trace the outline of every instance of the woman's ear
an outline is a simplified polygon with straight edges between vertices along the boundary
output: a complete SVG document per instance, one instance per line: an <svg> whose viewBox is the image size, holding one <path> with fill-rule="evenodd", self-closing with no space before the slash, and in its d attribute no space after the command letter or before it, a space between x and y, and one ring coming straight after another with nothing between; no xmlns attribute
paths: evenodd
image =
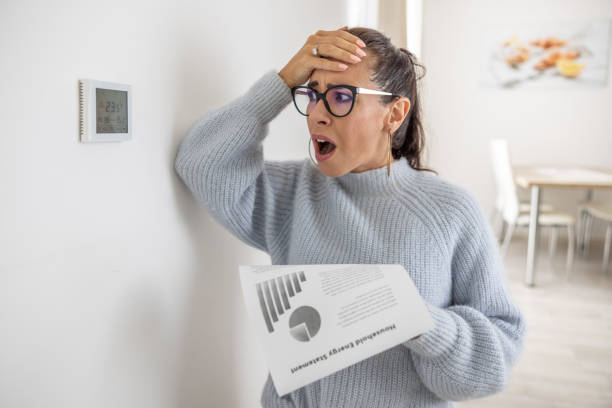
<svg viewBox="0 0 612 408"><path fill-rule="evenodd" d="M394 102L389 109L388 121L387 125L393 132L399 128L410 110L411 104L409 99L405 97L401 97Z"/></svg>

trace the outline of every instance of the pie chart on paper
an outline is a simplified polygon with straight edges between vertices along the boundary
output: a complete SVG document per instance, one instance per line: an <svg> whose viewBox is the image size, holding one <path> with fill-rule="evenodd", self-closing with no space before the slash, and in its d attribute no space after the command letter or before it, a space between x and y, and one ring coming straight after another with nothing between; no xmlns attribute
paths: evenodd
<svg viewBox="0 0 612 408"><path fill-rule="evenodd" d="M321 319L320 315L316 309L310 306L301 306L292 313L289 319L289 330L292 337L299 341L306 342L311 340L319 331L321 324Z"/></svg>

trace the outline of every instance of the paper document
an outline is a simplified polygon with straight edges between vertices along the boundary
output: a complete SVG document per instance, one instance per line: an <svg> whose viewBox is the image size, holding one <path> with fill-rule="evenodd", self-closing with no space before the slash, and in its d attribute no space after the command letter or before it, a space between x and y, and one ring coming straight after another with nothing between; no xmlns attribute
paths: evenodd
<svg viewBox="0 0 612 408"><path fill-rule="evenodd" d="M252 329L260 339L271 376L277 391L281 396L413 338L433 328L434 322L425 304L403 265L375 264L321 264L317 265L241 265L239 269L244 299Z"/></svg>

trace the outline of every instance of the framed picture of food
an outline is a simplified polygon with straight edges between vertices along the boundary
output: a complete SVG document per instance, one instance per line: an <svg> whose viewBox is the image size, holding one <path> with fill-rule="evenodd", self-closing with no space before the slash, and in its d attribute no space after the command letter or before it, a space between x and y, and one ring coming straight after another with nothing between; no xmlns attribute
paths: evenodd
<svg viewBox="0 0 612 408"><path fill-rule="evenodd" d="M534 23L524 23L513 25L490 25L483 28L482 40L484 49L482 60L481 85L487 87L495 87L507 89L522 88L560 88L605 87L607 84L611 20L599 20Z"/></svg>

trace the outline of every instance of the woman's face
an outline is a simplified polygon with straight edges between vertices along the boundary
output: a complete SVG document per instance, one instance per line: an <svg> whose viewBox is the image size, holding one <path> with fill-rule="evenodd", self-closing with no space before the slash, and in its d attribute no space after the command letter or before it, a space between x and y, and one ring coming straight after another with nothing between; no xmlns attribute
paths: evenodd
<svg viewBox="0 0 612 408"><path fill-rule="evenodd" d="M326 108L322 99L310 111L307 122L314 149L318 152L317 135L331 139L336 147L327 159L317 160L320 170L329 177L337 177L350 172L356 173L385 166L389 159L389 131L395 131L401 124L409 109L409 102L407 98L400 98L385 106L381 104L379 95L365 94L357 94L352 111L345 117L334 117ZM348 68L341 72L316 69L312 73L308 84L319 92L324 92L328 86L342 84L378 90L378 86L370 80L370 70L368 65L372 62L369 54L356 64L348 64Z"/></svg>

